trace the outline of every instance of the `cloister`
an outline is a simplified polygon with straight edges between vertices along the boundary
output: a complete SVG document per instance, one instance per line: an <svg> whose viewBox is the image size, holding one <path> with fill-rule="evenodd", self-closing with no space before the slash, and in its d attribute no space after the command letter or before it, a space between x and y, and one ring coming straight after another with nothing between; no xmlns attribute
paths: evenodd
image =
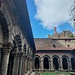
<svg viewBox="0 0 75 75"><path fill-rule="evenodd" d="M26 0L0 0L0 75L29 75L34 71L75 71L75 38L56 38L58 39L52 38L33 38L33 35L29 18L29 16L27 8Z"/></svg>
<svg viewBox="0 0 75 75"><path fill-rule="evenodd" d="M45 70L49 71L47 70L51 71L55 70L60 71L64 71L62 70L68 71L75 70L75 58L70 58L64 55L65 56L60 56L60 57L55 55L51 57L50 57L47 55L46 55L42 57L41 57L37 55L35 57L35 70L40 70L38 71L43 70L43 71Z"/></svg>

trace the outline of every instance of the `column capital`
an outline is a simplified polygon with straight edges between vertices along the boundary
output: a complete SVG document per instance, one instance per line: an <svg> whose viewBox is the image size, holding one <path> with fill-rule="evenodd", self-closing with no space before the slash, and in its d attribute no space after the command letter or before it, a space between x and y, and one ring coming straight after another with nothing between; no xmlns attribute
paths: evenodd
<svg viewBox="0 0 75 75"><path fill-rule="evenodd" d="M2 48L3 54L9 54L13 46L10 42L6 43L3 43L3 47Z"/></svg>
<svg viewBox="0 0 75 75"><path fill-rule="evenodd" d="M43 61L43 59L39 59L42 61Z"/></svg>
<svg viewBox="0 0 75 75"><path fill-rule="evenodd" d="M61 58L62 58L62 56L58 56Z"/></svg>

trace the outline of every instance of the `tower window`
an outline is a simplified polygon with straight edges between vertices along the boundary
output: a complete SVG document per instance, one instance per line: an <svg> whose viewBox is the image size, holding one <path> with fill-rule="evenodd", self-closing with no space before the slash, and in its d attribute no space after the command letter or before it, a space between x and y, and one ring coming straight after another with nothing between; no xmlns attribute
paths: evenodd
<svg viewBox="0 0 75 75"><path fill-rule="evenodd" d="M68 47L70 47L69 43L67 46Z"/></svg>
<svg viewBox="0 0 75 75"><path fill-rule="evenodd" d="M56 48L55 44L53 44L53 47Z"/></svg>

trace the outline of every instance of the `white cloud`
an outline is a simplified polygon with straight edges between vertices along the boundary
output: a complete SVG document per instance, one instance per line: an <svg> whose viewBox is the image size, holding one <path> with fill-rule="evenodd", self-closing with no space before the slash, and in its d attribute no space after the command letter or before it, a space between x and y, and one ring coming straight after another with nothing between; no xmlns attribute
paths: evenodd
<svg viewBox="0 0 75 75"><path fill-rule="evenodd" d="M68 12L74 0L34 0L34 2L36 6L37 12L35 16L36 19L40 21L41 25L45 28L50 30L53 29L54 26L58 27L60 24L65 22L69 20L70 19L69 14L69 12Z"/></svg>

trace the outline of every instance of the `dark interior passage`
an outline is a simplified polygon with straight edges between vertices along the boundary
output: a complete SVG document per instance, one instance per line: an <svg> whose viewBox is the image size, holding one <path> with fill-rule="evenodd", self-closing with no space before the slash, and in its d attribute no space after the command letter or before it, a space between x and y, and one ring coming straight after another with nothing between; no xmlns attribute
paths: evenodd
<svg viewBox="0 0 75 75"><path fill-rule="evenodd" d="M71 58L71 65L73 71L75 68L75 62L74 58Z"/></svg>
<svg viewBox="0 0 75 75"><path fill-rule="evenodd" d="M68 65L67 58L63 58L62 65L63 63L63 69L68 69Z"/></svg>
<svg viewBox="0 0 75 75"><path fill-rule="evenodd" d="M39 69L40 65L40 62L38 57L36 57L35 60L35 69Z"/></svg>
<svg viewBox="0 0 75 75"><path fill-rule="evenodd" d="M10 54L9 60L8 69L7 75L12 75L13 69L14 59L12 55Z"/></svg>
<svg viewBox="0 0 75 75"><path fill-rule="evenodd" d="M47 57L45 57L43 63L44 63L43 67L44 65L44 69L49 69L49 61Z"/></svg>
<svg viewBox="0 0 75 75"><path fill-rule="evenodd" d="M58 70L59 68L58 58L54 57L56 58L53 58L53 65L55 70Z"/></svg>

